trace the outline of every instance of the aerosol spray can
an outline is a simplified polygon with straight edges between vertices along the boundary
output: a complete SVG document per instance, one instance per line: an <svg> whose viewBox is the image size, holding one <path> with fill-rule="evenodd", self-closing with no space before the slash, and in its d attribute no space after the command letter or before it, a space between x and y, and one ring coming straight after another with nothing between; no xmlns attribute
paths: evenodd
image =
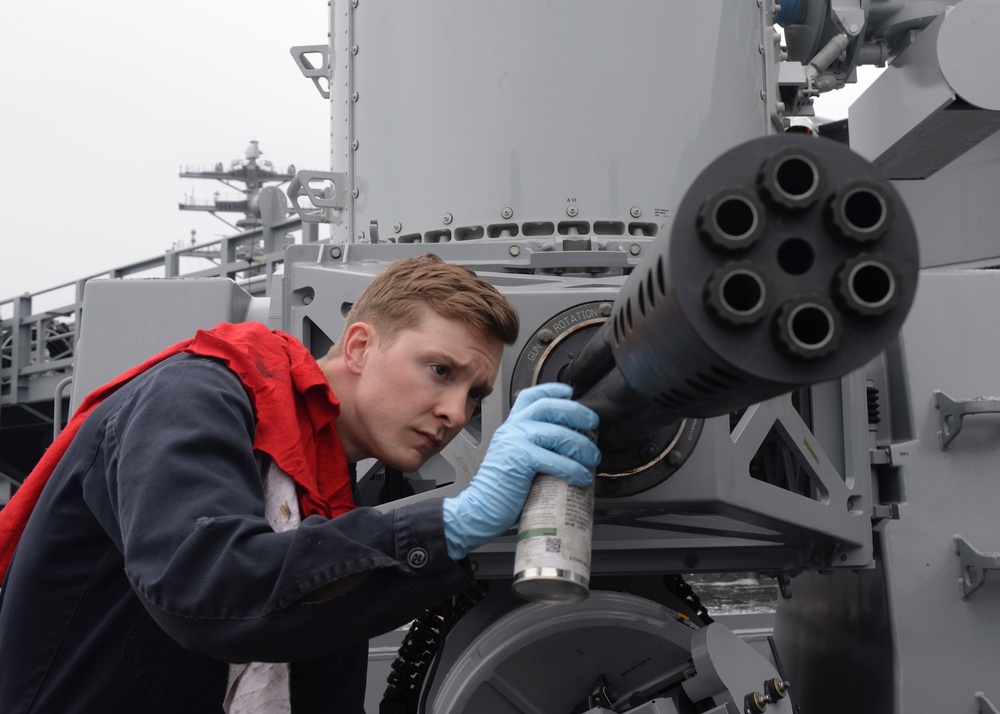
<svg viewBox="0 0 1000 714"><path fill-rule="evenodd" d="M520 517L515 557L513 592L526 600L550 604L566 604L581 601L589 596L589 586L595 486L593 482L586 488L575 487L561 479L547 474L537 474Z"/></svg>

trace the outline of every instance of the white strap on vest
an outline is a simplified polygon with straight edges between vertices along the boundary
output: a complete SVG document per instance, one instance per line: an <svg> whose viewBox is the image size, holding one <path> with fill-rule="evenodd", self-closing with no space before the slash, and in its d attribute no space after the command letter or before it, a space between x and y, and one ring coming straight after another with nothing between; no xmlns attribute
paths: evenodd
<svg viewBox="0 0 1000 714"><path fill-rule="evenodd" d="M230 664L229 681L224 706L225 714L291 714L290 693L290 672L288 663L265 663L254 662L246 664ZM265 477L265 515L269 524L276 533L298 527L301 518L295 484L293 480L272 462Z"/></svg>

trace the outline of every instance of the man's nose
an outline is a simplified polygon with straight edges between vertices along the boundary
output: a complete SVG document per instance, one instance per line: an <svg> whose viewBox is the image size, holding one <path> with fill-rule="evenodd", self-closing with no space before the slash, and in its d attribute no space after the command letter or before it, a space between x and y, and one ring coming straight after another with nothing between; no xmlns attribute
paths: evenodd
<svg viewBox="0 0 1000 714"><path fill-rule="evenodd" d="M457 390L450 390L441 400L438 407L438 414L447 428L463 427L471 415L470 401L465 391L456 389Z"/></svg>

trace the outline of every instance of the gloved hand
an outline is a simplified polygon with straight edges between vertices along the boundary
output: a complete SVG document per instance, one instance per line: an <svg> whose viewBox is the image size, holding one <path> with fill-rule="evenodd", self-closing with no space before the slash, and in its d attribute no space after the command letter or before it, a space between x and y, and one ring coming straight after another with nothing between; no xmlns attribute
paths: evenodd
<svg viewBox="0 0 1000 714"><path fill-rule="evenodd" d="M588 486L592 478L591 470L601 459L600 451L588 437L578 431L596 429L599 420L597 414L587 407L569 399L573 389L567 384L552 382L530 387L521 391L504 423L494 433L480 469L467 488L457 496L443 500L444 528L449 554L455 561L464 558L469 552L499 536L515 524L523 507L536 473L552 474L578 486Z"/></svg>

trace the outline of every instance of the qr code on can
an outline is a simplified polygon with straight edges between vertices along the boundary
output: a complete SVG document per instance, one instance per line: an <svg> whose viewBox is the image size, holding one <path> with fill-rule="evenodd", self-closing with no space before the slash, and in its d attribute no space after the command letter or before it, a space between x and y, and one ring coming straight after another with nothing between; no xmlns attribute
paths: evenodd
<svg viewBox="0 0 1000 714"><path fill-rule="evenodd" d="M561 552L561 539L557 538L546 538L545 545L545 553L557 553Z"/></svg>

